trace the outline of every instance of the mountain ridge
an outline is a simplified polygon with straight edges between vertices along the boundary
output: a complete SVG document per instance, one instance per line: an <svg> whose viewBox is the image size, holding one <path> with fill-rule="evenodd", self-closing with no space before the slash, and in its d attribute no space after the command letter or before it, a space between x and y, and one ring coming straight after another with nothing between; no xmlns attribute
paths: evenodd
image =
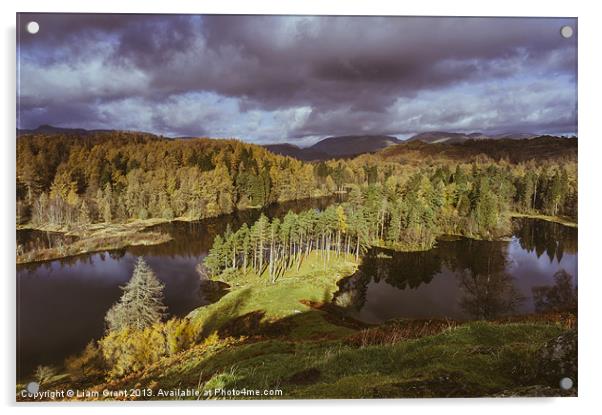
<svg viewBox="0 0 602 415"><path fill-rule="evenodd" d="M347 135L343 136L331 136L319 141L311 146L302 148L293 144L288 143L263 145L270 151L282 155L293 157L302 160L307 161L324 160L336 158L350 158L361 154L372 153L379 151L390 146L399 144L403 142L395 137L384 135Z"/></svg>
<svg viewBox="0 0 602 415"><path fill-rule="evenodd" d="M479 132L465 133L438 131L417 133L404 141L393 136L383 135L348 135L327 137L308 147L300 147L291 143L279 143L262 145L262 147L273 153L294 158L305 161L320 161L332 159L351 158L365 154L388 154L409 151L415 151L417 147L412 144L421 144L437 147L430 150L425 148L420 150L421 153L440 152L444 148L449 148L448 152L454 153L461 150L456 146L462 146L462 152L472 153L477 147L483 152L487 141L496 142L493 146L503 148L508 147L503 142L512 142L522 140L532 140L543 137L560 139L564 137L526 133L514 133L484 134ZM43 134L52 135L57 134L89 136L97 133L118 132L123 130L112 130L106 129L88 130L81 128L65 128L48 125L41 125L35 129L17 129L17 136L32 134ZM161 135L132 131L128 132L146 134L159 138L168 138ZM194 137L169 137L169 139L185 139Z"/></svg>
<svg viewBox="0 0 602 415"><path fill-rule="evenodd" d="M464 142L470 140L496 140L505 139L518 140L535 138L541 135L528 133L511 133L489 134L484 134L479 132L467 133L455 133L439 131L434 131L430 132L425 132L417 134L405 140L406 142L421 141L429 144L440 143L444 143L451 144Z"/></svg>

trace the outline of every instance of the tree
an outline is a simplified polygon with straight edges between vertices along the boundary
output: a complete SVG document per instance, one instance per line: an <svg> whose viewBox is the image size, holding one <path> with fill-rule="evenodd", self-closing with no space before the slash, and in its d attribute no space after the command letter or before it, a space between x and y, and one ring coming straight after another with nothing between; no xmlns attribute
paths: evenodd
<svg viewBox="0 0 602 415"><path fill-rule="evenodd" d="M238 240L241 241L241 252L243 259L243 272L246 273L248 264L248 258L250 254L250 234L248 226L245 222L237 232L238 236Z"/></svg>
<svg viewBox="0 0 602 415"><path fill-rule="evenodd" d="M164 285L158 279L152 270L146 263L142 257L139 257L134 269L132 277L128 283L122 288L123 293L119 301L112 306L107 313L105 319L107 325L108 331L117 331L125 328L142 329L149 327L163 318L166 308L162 302Z"/></svg>
<svg viewBox="0 0 602 415"><path fill-rule="evenodd" d="M48 207L49 203L47 194L44 191L34 203L33 206L32 218L32 222L37 225L43 225L47 220L48 211Z"/></svg>
<svg viewBox="0 0 602 415"><path fill-rule="evenodd" d="M251 232L256 243L257 248L256 251L258 270L257 268L257 273L260 274L263 272L263 261L265 253L265 245L268 238L268 229L270 222L268 218L262 213L257 220L253 226Z"/></svg>
<svg viewBox="0 0 602 415"><path fill-rule="evenodd" d="M221 235L217 235L214 240L213 244L204 260L204 264L211 276L219 275L223 268L224 262L224 258L226 258L225 248L224 241Z"/></svg>
<svg viewBox="0 0 602 415"><path fill-rule="evenodd" d="M342 235L347 233L348 225L347 220L347 216L343 207L339 205L336 209L337 221L337 254L340 255L341 251Z"/></svg>
<svg viewBox="0 0 602 415"><path fill-rule="evenodd" d="M275 282L275 264L277 260L277 248L278 238L279 232L280 222L278 218L274 218L269 228L270 251L269 254L269 274L271 282Z"/></svg>
<svg viewBox="0 0 602 415"><path fill-rule="evenodd" d="M480 181L476 210L476 219L479 227L479 231L487 231L495 228L498 221L499 211L495 194L490 190L489 181L486 177L482 177Z"/></svg>
<svg viewBox="0 0 602 415"><path fill-rule="evenodd" d="M111 222L112 218L112 211L111 207L112 201L112 189L110 183L107 183L105 186L104 192L102 192L102 196L99 200L99 209L101 213L103 219L105 223Z"/></svg>

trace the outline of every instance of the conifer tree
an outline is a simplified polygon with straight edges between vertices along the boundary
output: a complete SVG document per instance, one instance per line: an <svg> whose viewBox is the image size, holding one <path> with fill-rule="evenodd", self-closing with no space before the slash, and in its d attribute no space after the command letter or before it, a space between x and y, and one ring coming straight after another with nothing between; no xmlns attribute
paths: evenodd
<svg viewBox="0 0 602 415"><path fill-rule="evenodd" d="M258 258L258 273L261 273L263 270L264 256L264 252L266 244L268 237L268 232L269 221L267 217L262 213L259 218L255 224L255 237L257 242Z"/></svg>
<svg viewBox="0 0 602 415"><path fill-rule="evenodd" d="M221 235L217 235L215 238L212 246L204 260L205 265L210 274L214 276L219 274L222 270L222 266L224 263L223 258L225 257L224 250L224 241Z"/></svg>
<svg viewBox="0 0 602 415"><path fill-rule="evenodd" d="M123 293L119 301L112 306L107 313L105 319L109 331L116 331L126 328L130 328L139 330L148 327L157 322L161 321L165 313L166 308L162 302L164 285L158 279L152 270L146 263L142 257L139 257L134 269L132 277L126 285L122 287Z"/></svg>
<svg viewBox="0 0 602 415"><path fill-rule="evenodd" d="M246 273L248 264L248 258L250 254L250 241L249 228L247 224L243 222L243 224L237 233L238 237L237 237L240 242L240 245L242 257L242 264L243 272Z"/></svg>

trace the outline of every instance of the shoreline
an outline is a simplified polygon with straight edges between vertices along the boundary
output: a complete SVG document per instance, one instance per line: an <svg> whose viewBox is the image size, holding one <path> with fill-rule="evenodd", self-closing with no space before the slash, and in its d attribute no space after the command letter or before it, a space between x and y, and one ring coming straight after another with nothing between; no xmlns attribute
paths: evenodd
<svg viewBox="0 0 602 415"><path fill-rule="evenodd" d="M543 220L548 222L557 223L567 227L578 228L578 223L571 220L570 218L558 216L553 216L536 213L530 213L510 212L510 218L526 218Z"/></svg>
<svg viewBox="0 0 602 415"><path fill-rule="evenodd" d="M144 246L157 245L174 239L171 235L159 232L147 231L147 228L166 222L162 220L149 219L151 220L140 220L123 224L108 224L104 223L94 224L84 228L67 230L61 227L51 226L36 227L29 224L25 226L18 227L17 230L31 230L45 232L59 233L67 237L77 237L76 241L64 245L60 244L54 247L20 253L17 250L16 261L17 265L29 264L39 262L50 261L98 252L121 249L131 246Z"/></svg>

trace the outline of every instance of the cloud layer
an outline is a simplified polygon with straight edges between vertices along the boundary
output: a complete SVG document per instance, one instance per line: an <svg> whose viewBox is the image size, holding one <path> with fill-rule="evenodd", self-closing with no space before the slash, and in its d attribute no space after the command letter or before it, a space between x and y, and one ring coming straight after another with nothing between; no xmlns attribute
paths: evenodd
<svg viewBox="0 0 602 415"><path fill-rule="evenodd" d="M576 30L576 19L526 18L333 17L284 16L21 14L19 18L19 128L34 128L43 123L67 127L133 129L169 135L233 137L260 143L289 141L306 145L324 136L365 133L403 136L424 131L576 133L577 108L576 89L577 38L565 39L560 36L560 27L568 23ZM24 27L32 19L40 23L40 31L33 36Z"/></svg>

